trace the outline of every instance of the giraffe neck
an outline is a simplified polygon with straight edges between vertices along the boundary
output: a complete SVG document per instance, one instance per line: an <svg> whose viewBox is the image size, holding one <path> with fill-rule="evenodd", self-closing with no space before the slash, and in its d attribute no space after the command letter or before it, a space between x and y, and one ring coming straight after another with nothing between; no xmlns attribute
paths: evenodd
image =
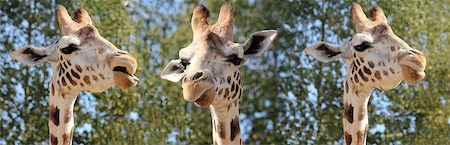
<svg viewBox="0 0 450 145"><path fill-rule="evenodd" d="M355 85L350 81L344 80L344 89L343 104L344 108L343 113L343 118L344 140L344 144L349 145L365 145L366 143L368 127L368 120L367 107L370 96L372 89L367 89L363 87L359 84Z"/></svg>
<svg viewBox="0 0 450 145"><path fill-rule="evenodd" d="M49 107L50 111L49 118L49 124L50 143L53 145L72 145L72 138L74 129L73 110L74 105L79 91L73 92L67 92L62 89L60 84L54 81L51 81L49 89L50 89L49 102Z"/></svg>
<svg viewBox="0 0 450 145"><path fill-rule="evenodd" d="M213 141L214 145L237 145L242 144L242 135L240 130L239 117L239 100L236 100L235 102L229 105L227 105L219 107L211 105L210 108L212 120L213 130Z"/></svg>

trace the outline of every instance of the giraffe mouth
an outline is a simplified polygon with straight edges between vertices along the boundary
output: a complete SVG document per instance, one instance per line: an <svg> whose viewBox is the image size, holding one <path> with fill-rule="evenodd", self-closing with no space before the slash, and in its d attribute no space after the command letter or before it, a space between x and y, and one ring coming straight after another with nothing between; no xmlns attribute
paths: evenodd
<svg viewBox="0 0 450 145"><path fill-rule="evenodd" d="M423 79L425 76L426 59L425 56L420 53L421 54L413 55L407 55L401 59L400 64L401 70L402 68L402 74L404 78L408 83L412 84Z"/></svg>
<svg viewBox="0 0 450 145"><path fill-rule="evenodd" d="M113 71L122 72L126 74L130 75L127 71L125 67L121 66L116 66L118 67L114 67Z"/></svg>
<svg viewBox="0 0 450 145"><path fill-rule="evenodd" d="M125 89L123 90L130 88L134 86L136 86L139 81L139 79L135 76L132 74L130 74L126 67L121 66L117 66L113 68L113 76L115 85L121 89Z"/></svg>
<svg viewBox="0 0 450 145"><path fill-rule="evenodd" d="M422 70L418 70L410 66L406 65L399 65L401 66L403 75L405 79L408 83L412 84L423 79L425 76L425 72Z"/></svg>
<svg viewBox="0 0 450 145"><path fill-rule="evenodd" d="M208 108L208 107L213 101L215 92L214 89L209 89L205 91L198 99L194 101L194 105L195 104L200 107L204 108Z"/></svg>

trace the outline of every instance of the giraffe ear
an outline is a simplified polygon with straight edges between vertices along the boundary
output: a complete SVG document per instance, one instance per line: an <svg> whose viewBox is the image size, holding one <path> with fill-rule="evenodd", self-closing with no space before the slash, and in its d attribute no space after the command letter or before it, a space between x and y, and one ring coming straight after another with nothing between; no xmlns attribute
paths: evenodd
<svg viewBox="0 0 450 145"><path fill-rule="evenodd" d="M270 47L273 41L276 37L277 35L277 31L275 30L262 30L264 31L259 31L252 34L250 38L243 44L244 52L244 59L248 59L254 56L258 56L260 55Z"/></svg>
<svg viewBox="0 0 450 145"><path fill-rule="evenodd" d="M26 65L31 66L44 62L48 61L49 53L46 49L36 48L35 48L31 46L25 46L11 53L10 56L11 57L16 60Z"/></svg>
<svg viewBox="0 0 450 145"><path fill-rule="evenodd" d="M181 60L171 60L168 65L165 67L161 73L161 78L174 82L177 82L182 79L185 75L184 71L185 67L182 65Z"/></svg>
<svg viewBox="0 0 450 145"><path fill-rule="evenodd" d="M319 61L326 63L327 62L333 61L341 57L344 50L341 46L332 44L325 42L322 41L312 46L305 49L304 51L306 54L311 56Z"/></svg>

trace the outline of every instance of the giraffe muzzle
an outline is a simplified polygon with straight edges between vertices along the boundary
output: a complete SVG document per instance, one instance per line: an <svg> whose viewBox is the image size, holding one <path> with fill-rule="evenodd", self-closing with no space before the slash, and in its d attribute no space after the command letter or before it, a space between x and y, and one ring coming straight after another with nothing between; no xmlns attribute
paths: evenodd
<svg viewBox="0 0 450 145"><path fill-rule="evenodd" d="M127 53L123 53L114 54L111 58L110 65L113 71L113 76L114 84L121 89L127 89L136 86L139 81L139 80L134 74L136 71L137 67L137 63L136 59Z"/></svg>
<svg viewBox="0 0 450 145"><path fill-rule="evenodd" d="M400 58L400 65L402 70L402 74L404 78L407 82L411 84L421 80L425 77L425 72L424 72L426 65L426 59L424 55L420 52L416 50L410 50L408 53L401 57Z"/></svg>
<svg viewBox="0 0 450 145"><path fill-rule="evenodd" d="M182 88L183 86L183 97L186 101L191 102L195 102L198 104L196 105L202 104L206 104L211 101L211 103L214 96L214 94L215 93L211 93L211 89L214 92L214 88L213 90L214 85L212 82L204 80L200 81L195 81L187 82L183 83Z"/></svg>

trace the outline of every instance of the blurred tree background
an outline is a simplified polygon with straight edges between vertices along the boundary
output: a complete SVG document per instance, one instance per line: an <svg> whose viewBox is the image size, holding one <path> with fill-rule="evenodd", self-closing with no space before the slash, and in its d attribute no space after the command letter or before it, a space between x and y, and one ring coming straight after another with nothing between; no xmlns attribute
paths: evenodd
<svg viewBox="0 0 450 145"><path fill-rule="evenodd" d="M121 0L32 1L28 0L0 0L0 144L46 144L48 140L48 84L52 75L48 64L28 67L10 59L9 53L25 45L46 46L57 40L61 36L54 16L56 4L62 4L72 11L79 7L85 8L90 14L100 33L118 47L131 52L139 61L138 77L142 80L138 86L125 92L113 87L102 94L81 93L75 105L75 125L74 144L211 144L211 122L209 110L199 108L182 100L181 86L159 78L159 73L171 59L177 58L178 50L191 42L192 36L190 21L192 10L198 3L204 3L211 11L210 23L217 19L220 6L224 1L171 0L165 1ZM305 55L303 49L321 40L338 43L348 40L355 33L349 11L352 4L351 0L309 1L237 0L232 2L235 12L235 42L244 42L252 32L264 29L278 29L279 35L271 49L262 56L250 61L241 69L244 83L244 96L241 101L241 127L245 144L342 144L342 85L345 74L343 62L320 63ZM413 47L423 51L427 57L427 76L423 81L413 85L402 83L397 89L384 92L375 90L369 103L369 117L370 125L368 144L450 144L450 64L448 60L450 38L450 9L448 0L424 1L401 1L367 1L359 2L367 13L374 4L382 7L395 33Z"/></svg>

